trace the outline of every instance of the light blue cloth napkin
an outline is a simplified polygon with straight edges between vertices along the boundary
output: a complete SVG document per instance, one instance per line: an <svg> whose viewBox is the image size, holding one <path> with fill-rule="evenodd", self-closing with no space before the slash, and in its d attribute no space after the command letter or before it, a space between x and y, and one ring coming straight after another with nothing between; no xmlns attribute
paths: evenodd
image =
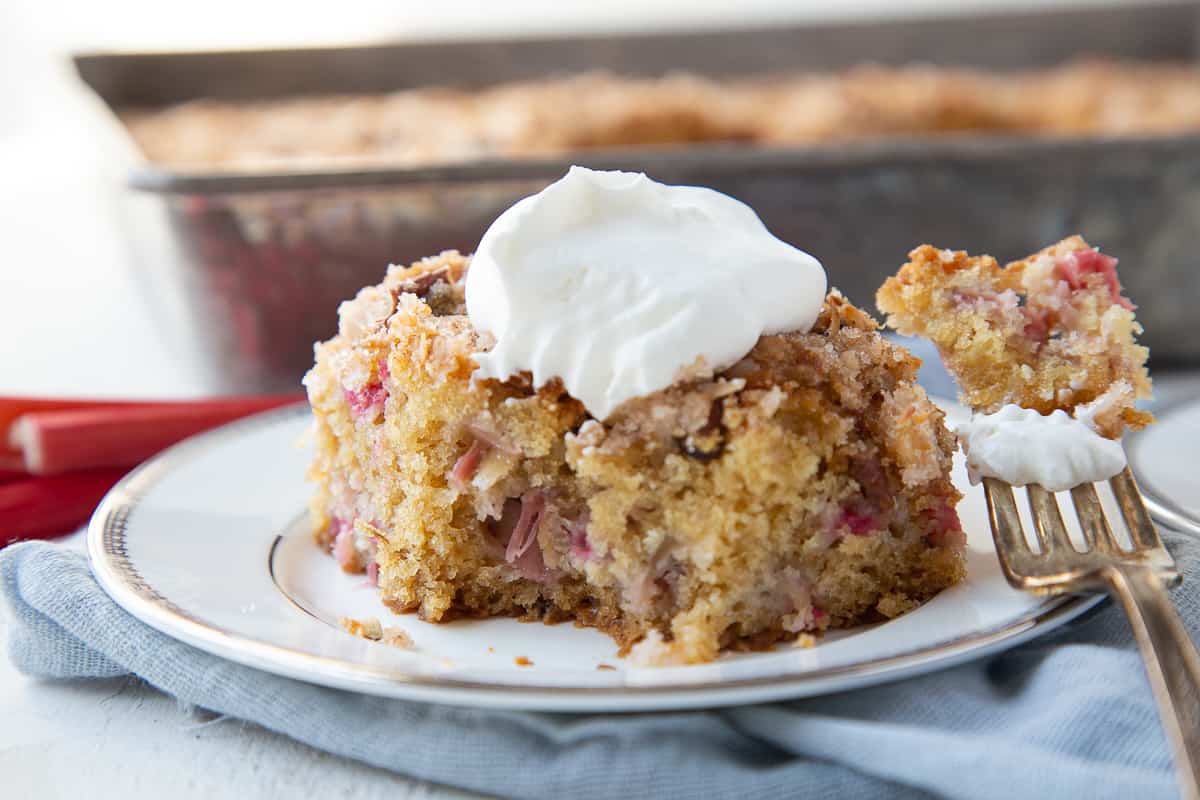
<svg viewBox="0 0 1200 800"><path fill-rule="evenodd" d="M0 550L0 586L9 615L10 659L26 674L53 679L80 679L135 675L185 703L248 720L321 749L422 779L494 795L529 798L722 797L769 798L817 797L1066 798L1151 800L1176 796L1168 750L1126 621L1111 603L1067 629L991 659L894 684L802 701L703 712L580 716L471 710L376 698L313 686L240 666L182 644L138 622L112 602L97 585L82 554L55 544L27 543ZM1200 542L1164 531L1184 573L1200 576ZM1200 620L1200 581L1192 581L1173 595L1195 638Z"/></svg>

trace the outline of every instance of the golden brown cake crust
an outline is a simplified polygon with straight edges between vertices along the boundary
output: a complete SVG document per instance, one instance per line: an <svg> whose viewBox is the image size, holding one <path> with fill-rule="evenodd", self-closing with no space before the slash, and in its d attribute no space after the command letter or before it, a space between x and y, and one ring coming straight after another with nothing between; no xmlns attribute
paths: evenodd
<svg viewBox="0 0 1200 800"><path fill-rule="evenodd" d="M1091 247L1082 237L1073 236L1002 268L992 256L980 256L923 245L910 252L908 262L878 290L877 305L887 316L887 324L903 334L927 337L937 346L946 365L959 384L963 403L988 414L1010 403L1047 414L1056 409L1089 414L1102 434L1115 439L1127 428L1140 429L1154 418L1133 406L1137 399L1149 396L1151 386L1145 364L1149 352L1135 341L1142 328L1135 320L1134 307L1123 294L1115 272L1116 260Z"/></svg>
<svg viewBox="0 0 1200 800"><path fill-rule="evenodd" d="M836 74L802 74L719 81L683 73L641 79L596 73L499 85L473 92L429 87L384 95L311 97L253 103L199 100L159 110L130 110L121 115L137 144L151 161L192 169L214 168L269 169L280 166L380 163L401 166L501 157L545 156L606 147L679 145L700 142L751 142L766 145L794 145L884 137L991 131L1051 135L1140 135L1200 130L1200 73L1192 65L1146 64L1086 61L1030 72L996 73L919 65L896 67L864 65Z"/></svg>
<svg viewBox="0 0 1200 800"><path fill-rule="evenodd" d="M960 496L948 477L954 443L939 411L915 382L917 360L879 335L874 320L833 292L812 331L764 336L745 358L722 373L699 372L663 391L628 402L603 422L592 418L556 381L535 390L526 375L505 382L472 380L473 354L491 346L463 314L462 281L469 260L446 252L408 268L392 268L382 285L365 289L342 307L339 335L316 348L316 364L305 380L316 419L317 455L310 473L318 488L311 505L319 540L351 569L375 564L382 597L391 607L439 622L462 616L511 615L599 627L652 662L689 663L714 659L723 647L762 647L782 637L897 616L962 578L964 538L953 508Z"/></svg>

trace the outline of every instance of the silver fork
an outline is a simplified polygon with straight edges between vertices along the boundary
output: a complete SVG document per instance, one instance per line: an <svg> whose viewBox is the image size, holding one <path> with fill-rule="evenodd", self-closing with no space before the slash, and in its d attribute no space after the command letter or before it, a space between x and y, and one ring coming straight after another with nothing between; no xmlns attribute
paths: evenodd
<svg viewBox="0 0 1200 800"><path fill-rule="evenodd" d="M1093 484L1084 484L1070 489L1086 544L1082 552L1072 544L1053 493L1035 484L1026 487L1040 553L1031 549L1024 534L1012 486L994 478L983 479L990 521L1001 565L1010 585L1043 595L1083 592L1107 591L1120 603L1131 623L1173 752L1183 797L1200 800L1200 658L1167 594L1167 589L1182 580L1146 509L1128 466L1109 481L1131 537L1132 549L1123 548L1113 535Z"/></svg>

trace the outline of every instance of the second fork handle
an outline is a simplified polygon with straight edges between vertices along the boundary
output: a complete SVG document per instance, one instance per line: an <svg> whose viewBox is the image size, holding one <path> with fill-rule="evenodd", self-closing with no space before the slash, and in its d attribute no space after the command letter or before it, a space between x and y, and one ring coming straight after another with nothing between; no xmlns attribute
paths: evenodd
<svg viewBox="0 0 1200 800"><path fill-rule="evenodd" d="M1146 568L1134 567L1113 569L1105 576L1112 592L1127 614L1144 661L1150 684L1157 702L1162 722L1174 755L1182 796L1191 800L1200 800L1200 657L1168 595L1167 588L1158 575Z"/></svg>

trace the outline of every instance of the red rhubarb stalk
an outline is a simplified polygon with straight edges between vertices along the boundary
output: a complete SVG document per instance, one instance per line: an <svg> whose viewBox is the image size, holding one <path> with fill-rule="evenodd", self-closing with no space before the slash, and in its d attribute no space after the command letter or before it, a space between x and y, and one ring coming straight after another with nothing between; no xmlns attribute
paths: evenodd
<svg viewBox="0 0 1200 800"><path fill-rule="evenodd" d="M6 431L14 420L21 415L32 412L49 411L79 408L132 408L156 405L151 402L125 401L112 401L58 398L8 397L0 397L0 431ZM0 440L0 449L4 448L4 442Z"/></svg>
<svg viewBox="0 0 1200 800"><path fill-rule="evenodd" d="M103 403L27 411L13 419L8 434L8 445L23 454L24 470L36 475L57 475L80 470L133 466L181 439L252 413L299 401L294 395L213 399L204 401L114 405Z"/></svg>
<svg viewBox="0 0 1200 800"><path fill-rule="evenodd" d="M14 450L3 447L3 442L0 440L0 475L7 473L18 473L24 475L28 475L25 469L23 453L19 450Z"/></svg>
<svg viewBox="0 0 1200 800"><path fill-rule="evenodd" d="M103 496L125 473L124 468L74 473L60 476L28 478L0 485L0 547L26 539L49 538L71 532L86 522Z"/></svg>
<svg viewBox="0 0 1200 800"><path fill-rule="evenodd" d="M30 475L22 470L12 470L0 468L0 485L13 482L17 480L26 479L30 477Z"/></svg>

